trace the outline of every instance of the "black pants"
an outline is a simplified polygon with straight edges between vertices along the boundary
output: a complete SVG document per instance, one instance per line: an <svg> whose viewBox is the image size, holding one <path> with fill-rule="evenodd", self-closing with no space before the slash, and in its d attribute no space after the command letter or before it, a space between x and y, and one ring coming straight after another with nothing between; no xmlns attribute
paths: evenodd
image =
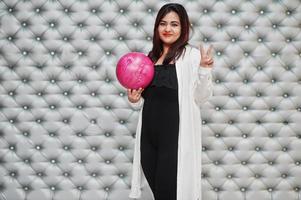
<svg viewBox="0 0 301 200"><path fill-rule="evenodd" d="M143 116L141 139L141 162L143 171L155 197L155 200L176 200L177 186L177 159L178 143L179 121L179 111L177 90L161 87L155 87L148 90L148 97L145 101L143 109Z"/></svg>

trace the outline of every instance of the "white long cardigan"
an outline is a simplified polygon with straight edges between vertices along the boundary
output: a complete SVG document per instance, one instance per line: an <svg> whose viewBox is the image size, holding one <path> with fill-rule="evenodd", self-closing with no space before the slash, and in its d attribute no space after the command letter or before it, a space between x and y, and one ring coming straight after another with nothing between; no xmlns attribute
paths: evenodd
<svg viewBox="0 0 301 200"><path fill-rule="evenodd" d="M179 112L180 120L179 129L178 150L177 195L177 200L201 200L201 122L200 107L212 94L212 81L211 68L199 67L200 59L200 51L196 48L187 45L185 53L176 62L176 70L178 82L178 90ZM140 143L142 119L142 109L140 109L136 133L134 155L132 173L131 191L129 197L134 198L141 198L141 192L142 182L145 177L140 164ZM134 109L141 108L144 101L142 97L138 103L129 103Z"/></svg>

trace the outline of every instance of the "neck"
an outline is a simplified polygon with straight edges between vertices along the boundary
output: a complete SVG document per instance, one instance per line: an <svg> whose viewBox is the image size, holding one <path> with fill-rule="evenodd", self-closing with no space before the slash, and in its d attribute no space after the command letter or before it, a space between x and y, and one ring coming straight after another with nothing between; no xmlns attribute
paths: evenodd
<svg viewBox="0 0 301 200"><path fill-rule="evenodd" d="M164 45L163 48L163 55L166 55L168 53L169 47L170 46Z"/></svg>

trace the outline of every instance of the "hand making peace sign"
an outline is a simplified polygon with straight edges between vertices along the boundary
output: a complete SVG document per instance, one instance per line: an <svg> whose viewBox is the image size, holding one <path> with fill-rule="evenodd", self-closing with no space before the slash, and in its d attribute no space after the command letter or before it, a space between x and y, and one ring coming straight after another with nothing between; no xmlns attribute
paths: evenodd
<svg viewBox="0 0 301 200"><path fill-rule="evenodd" d="M200 50L201 58L200 66L210 68L212 67L214 62L212 52L213 47L211 44L207 51L202 47L204 46L200 46Z"/></svg>

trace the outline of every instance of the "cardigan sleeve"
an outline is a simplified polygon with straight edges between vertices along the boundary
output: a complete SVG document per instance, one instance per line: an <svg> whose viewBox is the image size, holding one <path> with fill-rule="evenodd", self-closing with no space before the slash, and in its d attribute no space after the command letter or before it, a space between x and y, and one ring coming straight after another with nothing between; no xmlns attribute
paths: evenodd
<svg viewBox="0 0 301 200"><path fill-rule="evenodd" d="M197 81L196 79L193 93L194 91L194 99L197 105L200 106L208 100L213 94L212 73L211 75L211 73L212 69L198 66L199 67L197 77Z"/></svg>
<svg viewBox="0 0 301 200"><path fill-rule="evenodd" d="M213 94L212 74L212 68L207 68L200 66L199 67L200 61L200 54L199 50L195 49L194 50L192 54L191 62L191 64L194 69L193 70L194 76L193 88L193 92L195 103L199 106L200 106L208 100Z"/></svg>
<svg viewBox="0 0 301 200"><path fill-rule="evenodd" d="M128 100L127 100L130 106L133 110L140 110L142 108L144 101L143 97L141 97L138 102L134 103L133 103Z"/></svg>

